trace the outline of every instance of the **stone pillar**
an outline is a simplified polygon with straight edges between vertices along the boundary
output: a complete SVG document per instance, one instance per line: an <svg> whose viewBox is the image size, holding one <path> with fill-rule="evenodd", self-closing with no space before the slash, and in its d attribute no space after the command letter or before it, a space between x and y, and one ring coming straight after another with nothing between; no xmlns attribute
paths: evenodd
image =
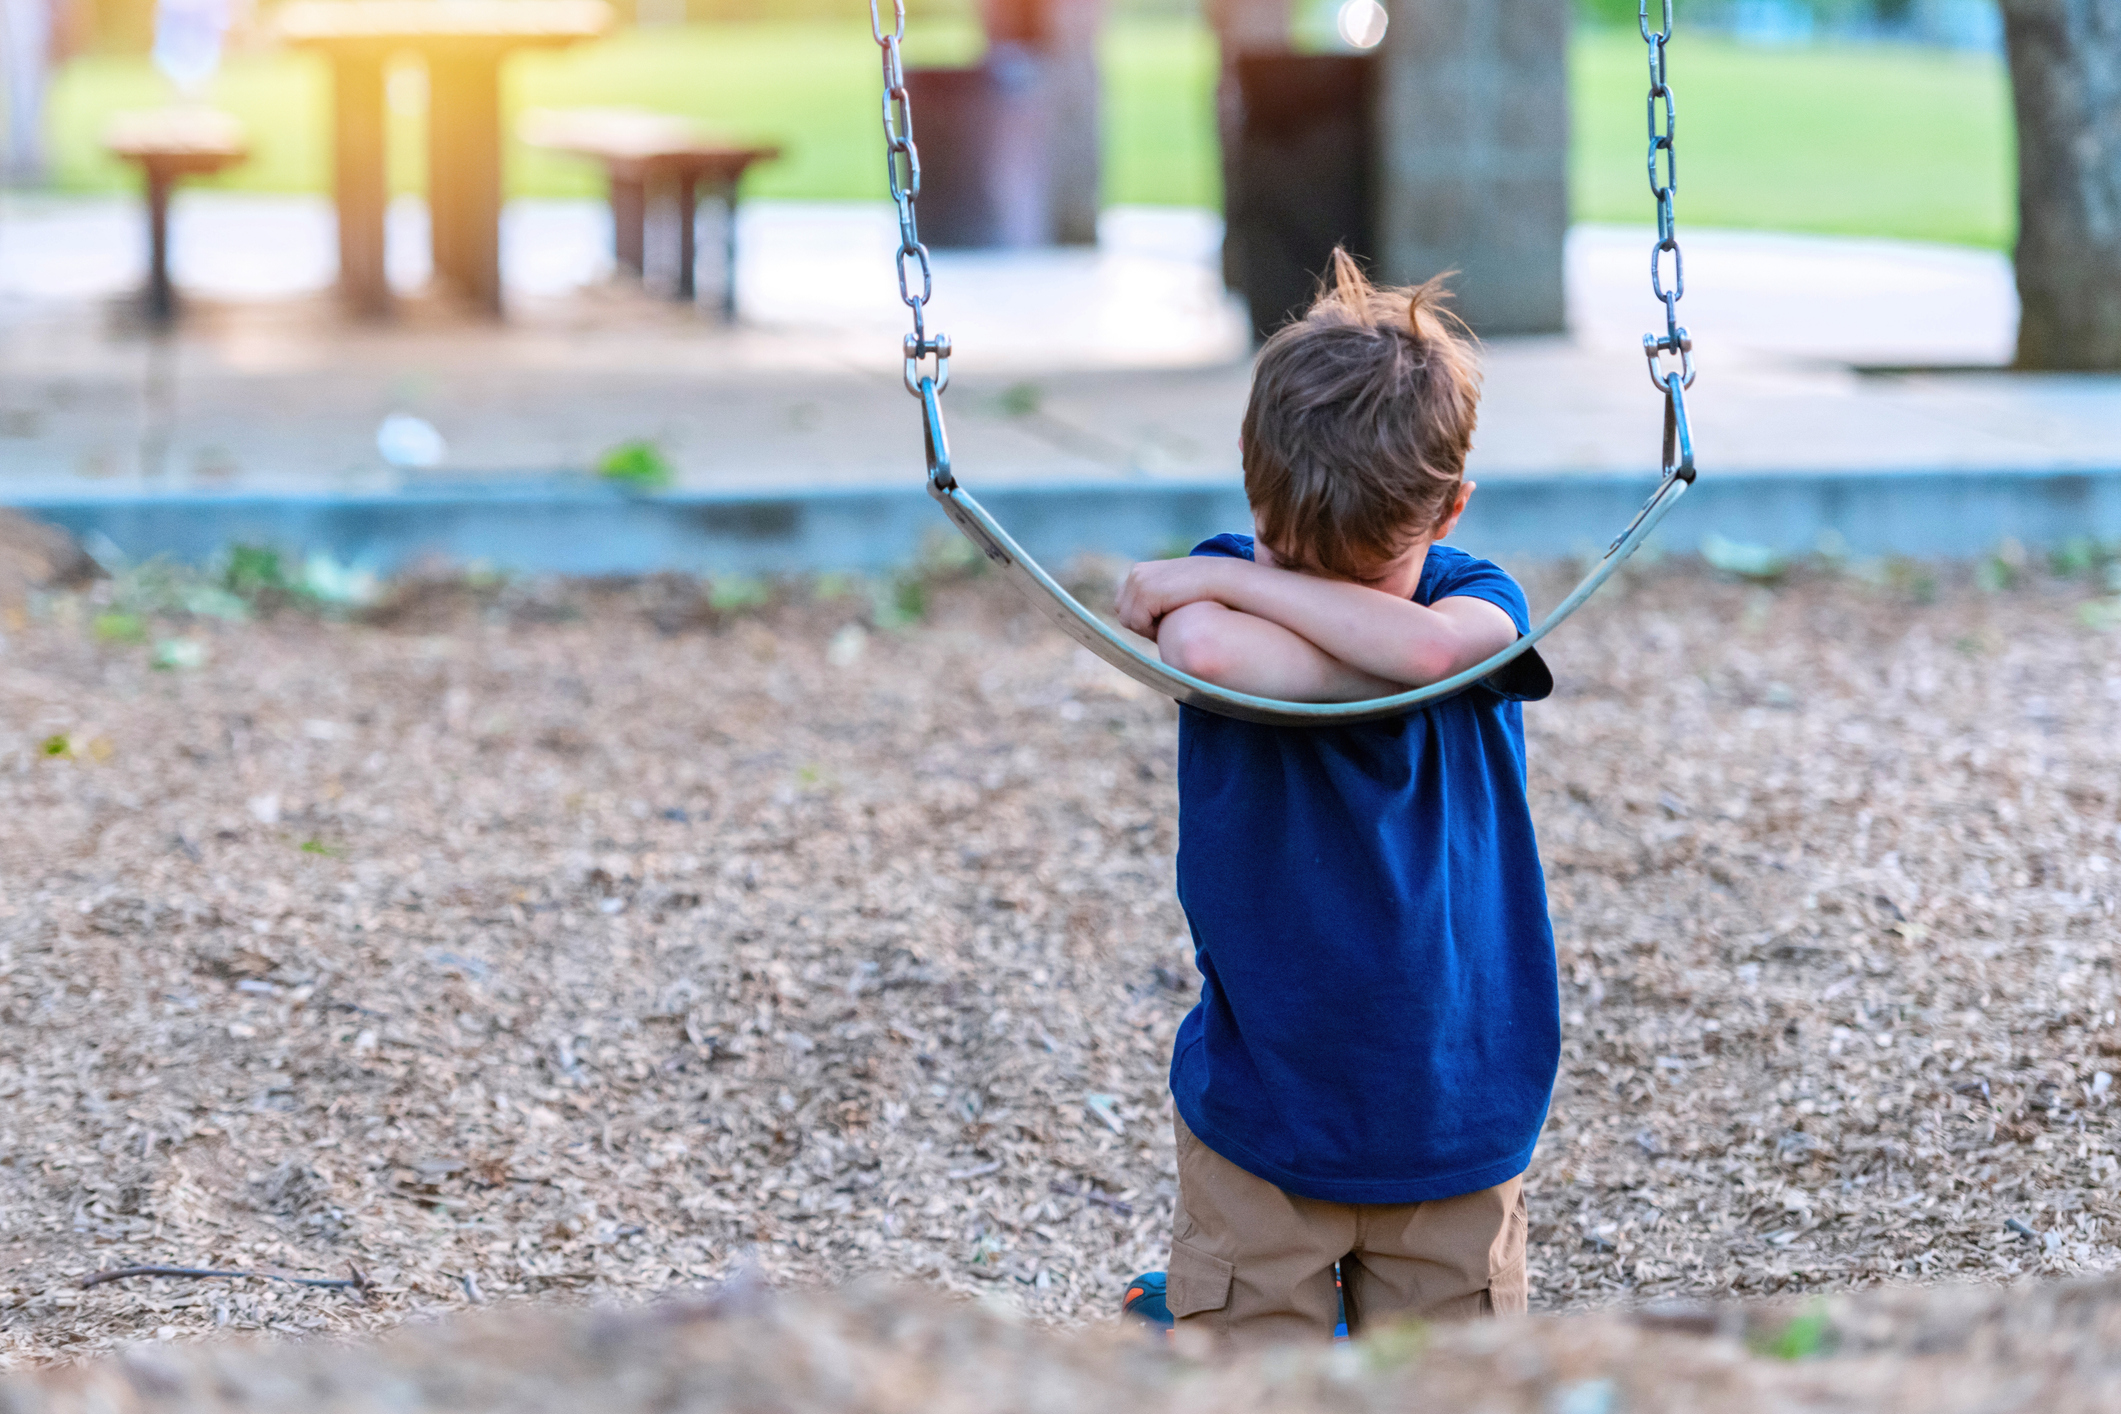
<svg viewBox="0 0 2121 1414"><path fill-rule="evenodd" d="M1567 222L1567 0L1388 0L1390 23L1383 45L1377 107L1379 274L1393 283L1410 283L1452 270L1457 311L1483 335L1551 333L1564 329L1563 248Z"/></svg>
<svg viewBox="0 0 2121 1414"><path fill-rule="evenodd" d="M1044 203L1053 241L1064 244L1094 244L1101 201L1101 91L1097 47L1103 16L1103 0L981 0L981 17L992 51L989 63L1018 66L1028 60L1037 73L1019 78L1012 72L1005 79L1035 82L1038 134L1045 161Z"/></svg>
<svg viewBox="0 0 2121 1414"><path fill-rule="evenodd" d="M1051 122L1049 179L1055 238L1060 244L1095 244L1101 207L1102 147L1101 83L1097 47L1104 14L1103 0L1053 0L1047 11L1047 47Z"/></svg>

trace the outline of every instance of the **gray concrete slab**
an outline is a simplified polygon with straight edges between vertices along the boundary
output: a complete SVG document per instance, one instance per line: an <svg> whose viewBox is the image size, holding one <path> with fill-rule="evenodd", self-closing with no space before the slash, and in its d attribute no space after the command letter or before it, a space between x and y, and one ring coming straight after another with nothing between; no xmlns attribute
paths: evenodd
<svg viewBox="0 0 2121 1414"><path fill-rule="evenodd" d="M0 499L108 516L137 500L140 528L199 516L201 528L127 548L171 549L242 505L293 535L352 533L395 501L417 516L496 502L495 481L635 534L638 506L565 481L620 441L653 439L677 467L676 502L701 506L817 503L866 493L922 512L917 409L900 389L889 208L752 203L740 227L743 318L736 327L611 282L603 213L595 203L516 203L503 247L512 317L495 326L420 294L420 208L393 211L393 277L409 294L398 321L347 324L329 299L331 222L322 202L192 193L178 205L177 271L194 304L177 332L152 336L129 316L125 295L139 277L137 213L121 201L0 200ZM2037 528L2067 484L2100 487L2121 464L2121 378L2005 375L2016 310L2007 263L1997 254L1891 243L1690 231L1686 313L1701 352L1694 408L1706 484L1824 486L1865 475L1919 506L1910 476L1991 478L1996 495L2033 497L2023 519ZM938 256L934 324L957 338L956 381L947 399L960 474L975 488L1094 491L1146 518L1102 547L1138 553L1170 538L1162 505L1236 493L1236 432L1248 378L1242 312L1215 279L1216 222L1203 212L1113 211L1094 250ZM1643 372L1638 340L1658 312L1647 292L1649 231L1578 227L1569 242L1570 335L1491 343L1474 475L1489 485L1481 506L1498 546L1564 548L1534 491L1571 482L1631 498L1657 452L1659 401ZM1790 490L1792 507L1752 529L1718 511L1720 533L1793 547L1842 522L1821 491ZM448 442L441 466L413 472L385 465L375 442L379 422L400 411L429 419ZM1941 515L1926 530L1896 510L1894 548L1970 551L1993 541L1995 518ZM800 548L761 538L730 560L711 536L669 555L732 564ZM395 560L415 542L378 531L363 553ZM528 568L536 536L497 530L479 544L516 539ZM844 545L814 562L866 563L870 550ZM318 517L331 497L363 509L352 521ZM1598 538L1595 526L1572 525L1566 548Z"/></svg>

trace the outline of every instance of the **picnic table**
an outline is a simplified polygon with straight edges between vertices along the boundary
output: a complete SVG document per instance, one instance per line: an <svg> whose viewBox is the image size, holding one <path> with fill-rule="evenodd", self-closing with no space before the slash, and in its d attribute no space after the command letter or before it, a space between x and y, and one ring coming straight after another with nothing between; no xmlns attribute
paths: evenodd
<svg viewBox="0 0 2121 1414"><path fill-rule="evenodd" d="M342 289L357 312L376 314L388 310L389 294L384 261L384 225L387 200L384 85L385 63L401 53L416 52L425 63L429 82L429 212L433 265L436 275L491 313L501 311L499 244L502 166L499 67L507 54L520 48L567 46L600 35L611 24L612 10L603 0L294 0L280 10L276 26L287 43L325 53L333 65L335 193L338 214Z"/></svg>
<svg viewBox="0 0 2121 1414"><path fill-rule="evenodd" d="M520 135L527 144L600 162L606 173L613 226L614 260L621 271L638 278L644 274L646 238L651 195L668 195L676 216L679 267L674 294L683 301L695 299L696 213L701 195L715 196L724 208L722 313L733 320L736 310L736 211L739 182L750 165L779 157L779 147L731 142L682 117L635 109L591 108L571 110L534 110L523 115Z"/></svg>

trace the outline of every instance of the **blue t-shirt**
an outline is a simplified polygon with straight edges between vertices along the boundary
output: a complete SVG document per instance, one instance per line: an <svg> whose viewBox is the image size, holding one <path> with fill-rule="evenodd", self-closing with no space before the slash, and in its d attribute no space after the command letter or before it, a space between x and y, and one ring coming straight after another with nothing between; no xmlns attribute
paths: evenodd
<svg viewBox="0 0 2121 1414"><path fill-rule="evenodd" d="M1530 652L1477 686L1397 718L1353 726L1278 729L1182 708L1180 725L1178 890L1204 980L1200 1002L1179 1026L1170 1078L1182 1119L1209 1149L1298 1196L1350 1203L1407 1203L1458 1195L1499 1184L1526 1169L1549 1104L1560 1050L1556 959L1526 787L1521 701L1546 697L1552 677ZM1528 632L1524 592L1500 567L1443 544L1429 549L1414 602L1469 596L1495 603ZM1251 537L1222 534L1193 552L1252 559Z"/></svg>

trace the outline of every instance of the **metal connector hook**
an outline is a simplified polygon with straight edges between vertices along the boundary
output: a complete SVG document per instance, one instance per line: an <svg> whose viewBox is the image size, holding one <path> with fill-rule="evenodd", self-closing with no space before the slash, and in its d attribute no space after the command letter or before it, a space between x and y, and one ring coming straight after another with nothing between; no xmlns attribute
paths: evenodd
<svg viewBox="0 0 2121 1414"><path fill-rule="evenodd" d="M949 362L953 345L948 335L940 333L926 339L910 334L904 338L903 349L905 361L904 380L906 390L915 397L924 397L922 385L932 377L935 393L940 394L948 389L950 378ZM921 368L921 360L932 355L936 360L933 375L925 374Z"/></svg>

